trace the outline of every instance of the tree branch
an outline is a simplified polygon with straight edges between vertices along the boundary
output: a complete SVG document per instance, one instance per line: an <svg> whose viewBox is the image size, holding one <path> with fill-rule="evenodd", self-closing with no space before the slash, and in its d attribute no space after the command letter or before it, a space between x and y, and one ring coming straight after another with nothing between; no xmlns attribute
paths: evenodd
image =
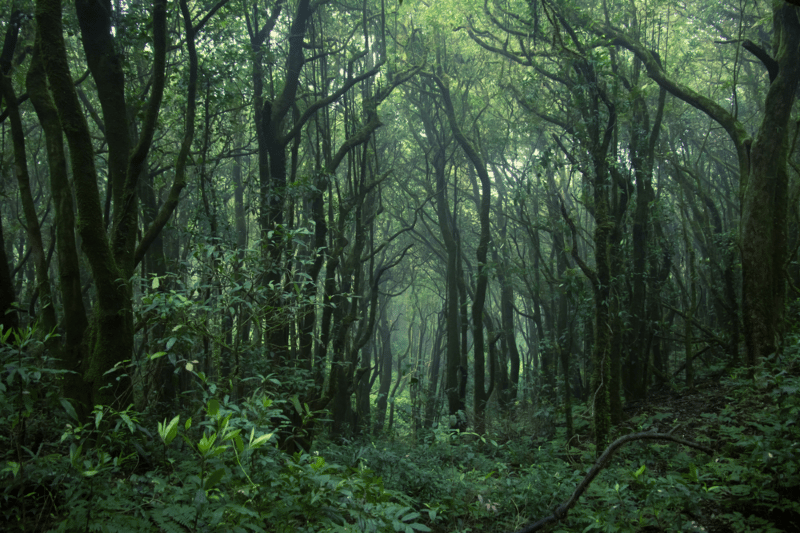
<svg viewBox="0 0 800 533"><path fill-rule="evenodd" d="M714 450L695 442L678 438L669 433L642 432L622 436L609 445L576 488L571 496L554 510L553 514L518 530L514 533L530 533L541 530L545 525L563 520L571 509L596 477L608 464L612 456L619 448L628 443L639 440L663 440L670 441L699 450L709 455L714 455Z"/></svg>
<svg viewBox="0 0 800 533"><path fill-rule="evenodd" d="M749 40L745 40L742 44L743 48L748 51L761 61L767 70L771 84L774 81L778 74L779 70L779 65L777 61L768 54L765 50ZM795 0L799 2L800 0Z"/></svg>

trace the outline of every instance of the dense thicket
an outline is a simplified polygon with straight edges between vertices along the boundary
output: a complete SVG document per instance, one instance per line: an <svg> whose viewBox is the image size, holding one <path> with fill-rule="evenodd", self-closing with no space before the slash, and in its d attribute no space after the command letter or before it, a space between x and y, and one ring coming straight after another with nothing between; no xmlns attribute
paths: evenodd
<svg viewBox="0 0 800 533"><path fill-rule="evenodd" d="M70 511L63 501L84 501L123 471L130 491L146 491L183 470L176 508L148 505L149 516L126 512L129 528L211 528L240 523L272 501L255 487L274 486L299 498L263 529L315 528L326 515L303 496L335 478L332 500L364 490L363 502L348 502L332 522L341 527L424 529L436 522L435 494L397 496L364 470L325 474L326 462L305 455L325 445L335 457L341 444L400 437L413 450L472 435L477 443L548 442L568 458L598 456L630 423L633 408L665 390L694 394L704 382L743 373L757 382L768 375L781 410L774 424L791 424L798 407L782 403L795 385L782 370L794 368L800 210L800 114L800 8L794 0L679 4L665 0L375 1L246 0L241 2L17 0L0 8L5 40L0 57L0 169L4 199L0 209L0 321L3 359L4 489L21 528L88 528L100 510L89 505ZM45 462L62 463L64 475L30 488ZM774 491L779 502L796 483L792 473ZM225 502L207 517L199 509L210 501ZM229 497L245 485L252 498ZM425 521L416 514L422 503L430 504ZM373 453L363 447L351 463ZM695 458L689 476L699 483ZM85 482L67 483L77 471Z"/></svg>

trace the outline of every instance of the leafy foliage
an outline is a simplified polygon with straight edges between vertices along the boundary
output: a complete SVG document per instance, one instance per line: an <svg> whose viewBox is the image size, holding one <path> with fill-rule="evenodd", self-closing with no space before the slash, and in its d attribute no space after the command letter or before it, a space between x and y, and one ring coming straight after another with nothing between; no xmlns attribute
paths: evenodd
<svg viewBox="0 0 800 533"><path fill-rule="evenodd" d="M79 422L71 405L52 392L64 372L52 368L33 332L6 341L2 348L3 379L0 385L3 428L3 518L12 530L31 531L326 531L509 531L546 515L569 497L595 456L592 447L573 447L566 455L561 428L555 437L537 445L529 437L527 455L519 449L526 428L515 427L516 439L484 437L436 429L418 443L401 439L339 444L320 441L318 451L288 455L275 447L281 405L261 393L239 403L207 393L192 408L160 422L147 413L97 406L87 421ZM705 413L692 429L696 440L720 451L714 458L671 444L636 444L624 449L590 486L583 500L553 531L623 531L662 530L705 531L713 525L739 531L784 531L796 527L800 509L795 497L800 483L798 467L800 359L793 348L778 360L767 360L754 379L734 377L726 381L727 405L718 412ZM631 419L636 430L648 430L670 422L672 414L664 410Z"/></svg>
<svg viewBox="0 0 800 533"><path fill-rule="evenodd" d="M38 343L25 337L3 346L2 420L11 430L3 435L4 455L2 475L4 521L20 530L90 531L316 531L321 528L333 531L428 531L402 494L384 489L382 480L367 468L348 468L328 463L321 455L299 454L290 457L275 448L275 428L270 430L269 421L280 420L280 410L265 396L237 405L224 398L207 397L197 420L179 415L149 427L152 418L131 408L121 412L98 405L87 422L78 422L69 403L60 403L54 381L62 372L48 368L46 359L33 359ZM32 449L26 429L51 419L63 432L46 435L38 448Z"/></svg>

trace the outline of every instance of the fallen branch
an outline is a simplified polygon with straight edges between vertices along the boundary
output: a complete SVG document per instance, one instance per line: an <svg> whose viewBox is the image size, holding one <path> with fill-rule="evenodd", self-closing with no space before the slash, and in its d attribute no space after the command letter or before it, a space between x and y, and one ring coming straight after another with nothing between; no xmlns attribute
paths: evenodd
<svg viewBox="0 0 800 533"><path fill-rule="evenodd" d="M567 516L568 512L576 503L594 479L605 467L617 449L630 442L638 440L663 440L675 442L701 451L710 455L715 454L712 449L694 442L678 438L668 433L642 432L622 436L609 445L602 455L600 456L570 497L570 498L556 508L553 514L518 530L514 533L530 533L542 529L545 525L562 520Z"/></svg>

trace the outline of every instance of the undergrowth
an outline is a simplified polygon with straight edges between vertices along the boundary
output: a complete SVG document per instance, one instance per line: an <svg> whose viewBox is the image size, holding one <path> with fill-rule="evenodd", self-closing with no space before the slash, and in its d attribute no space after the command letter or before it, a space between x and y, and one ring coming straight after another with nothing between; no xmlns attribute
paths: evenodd
<svg viewBox="0 0 800 533"><path fill-rule="evenodd" d="M393 532L509 532L550 514L571 495L595 460L595 451L589 444L566 448L561 428L548 440L536 438L524 415L494 425L491 435L460 434L435 428L416 437L398 436L335 444L320 437L311 453L285 454L275 446L284 399L258 394L237 403L208 384L185 405L185 410L159 421L149 414L97 405L88 420L79 420L71 404L58 395L63 376L31 330L6 341L0 350L3 368L0 384L0 444L3 454L0 470L0 518L8 531L136 531ZM548 530L557 532L732 531L800 531L800 431L796 422L800 408L800 358L795 347L777 359L767 360L751 379L742 371L724 380L724 407L716 412L697 412L690 434L683 436L715 450L712 456L672 443L635 442L621 449L563 520ZM667 404L644 411L627 422L626 431L646 431L665 426L686 430ZM590 442L588 434L574 442Z"/></svg>

